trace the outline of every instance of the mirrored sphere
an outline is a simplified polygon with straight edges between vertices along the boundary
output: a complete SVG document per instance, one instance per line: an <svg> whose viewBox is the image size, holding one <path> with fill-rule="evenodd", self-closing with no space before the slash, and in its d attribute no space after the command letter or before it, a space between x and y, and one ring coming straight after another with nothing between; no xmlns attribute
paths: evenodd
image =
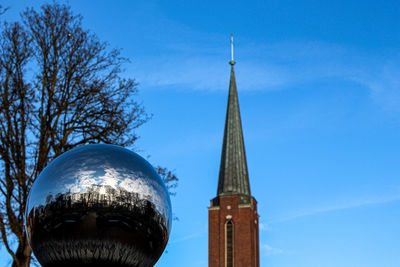
<svg viewBox="0 0 400 267"><path fill-rule="evenodd" d="M122 147L110 145L87 145L72 150L63 154L51 162L42 172L35 182L29 194L25 217L25 225L30 245L39 263L46 267L51 266L127 266L142 267L153 266L158 260L166 246L169 236L171 224L171 205L168 192L162 180L152 166L144 159L135 153Z"/></svg>

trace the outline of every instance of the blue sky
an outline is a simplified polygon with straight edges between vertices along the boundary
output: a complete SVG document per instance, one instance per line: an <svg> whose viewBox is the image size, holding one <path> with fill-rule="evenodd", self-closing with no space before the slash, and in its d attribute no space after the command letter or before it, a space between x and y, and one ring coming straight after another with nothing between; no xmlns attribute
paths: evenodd
<svg viewBox="0 0 400 267"><path fill-rule="evenodd" d="M156 267L170 266L181 267L207 266L208 252L208 204L216 192L229 80L229 33L235 34L235 67L252 193L259 202L261 258L261 266L338 267L399 266L400 208L400 1L382 1L276 1L154 1L91 1L69 0L72 9L84 17L84 25L114 47L123 48L123 54L131 59L124 75L138 79L140 92L139 98L155 117L138 131L141 137L136 146L143 156L151 155L150 161L176 170L180 178L177 196L172 198L173 210L180 221L174 221L170 243ZM39 6L42 1L3 0L2 4L11 8L3 17L12 20L27 6ZM10 261L2 247L0 266Z"/></svg>

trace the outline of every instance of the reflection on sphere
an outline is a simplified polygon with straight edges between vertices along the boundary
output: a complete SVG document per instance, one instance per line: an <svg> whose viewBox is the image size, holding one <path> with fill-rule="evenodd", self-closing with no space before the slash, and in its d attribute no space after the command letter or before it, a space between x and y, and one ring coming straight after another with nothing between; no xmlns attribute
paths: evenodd
<svg viewBox="0 0 400 267"><path fill-rule="evenodd" d="M148 162L136 154L126 149L111 145L88 145L68 151L56 159L43 171L35 182L29 194L26 212L26 229L31 247L38 261L44 266L127 266L142 267L153 266L161 255L168 241L171 223L171 206L168 193L160 177Z"/></svg>

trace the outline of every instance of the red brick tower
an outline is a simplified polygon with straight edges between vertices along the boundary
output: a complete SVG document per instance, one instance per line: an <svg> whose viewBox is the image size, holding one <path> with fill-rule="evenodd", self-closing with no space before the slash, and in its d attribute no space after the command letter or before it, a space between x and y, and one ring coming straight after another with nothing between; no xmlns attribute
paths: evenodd
<svg viewBox="0 0 400 267"><path fill-rule="evenodd" d="M233 49L233 41L231 38L232 50L231 71L228 102L225 125L219 177L217 195L211 202L209 209L209 267L259 267L259 233L257 207L257 202L250 192L250 188L243 136L234 70Z"/></svg>

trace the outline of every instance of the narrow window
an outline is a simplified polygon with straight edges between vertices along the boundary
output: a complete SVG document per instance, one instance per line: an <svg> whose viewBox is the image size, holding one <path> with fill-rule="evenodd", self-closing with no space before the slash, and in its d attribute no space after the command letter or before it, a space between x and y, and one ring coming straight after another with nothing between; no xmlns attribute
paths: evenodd
<svg viewBox="0 0 400 267"><path fill-rule="evenodd" d="M233 225L232 221L229 220L226 224L226 267L231 267L235 266L233 264Z"/></svg>

